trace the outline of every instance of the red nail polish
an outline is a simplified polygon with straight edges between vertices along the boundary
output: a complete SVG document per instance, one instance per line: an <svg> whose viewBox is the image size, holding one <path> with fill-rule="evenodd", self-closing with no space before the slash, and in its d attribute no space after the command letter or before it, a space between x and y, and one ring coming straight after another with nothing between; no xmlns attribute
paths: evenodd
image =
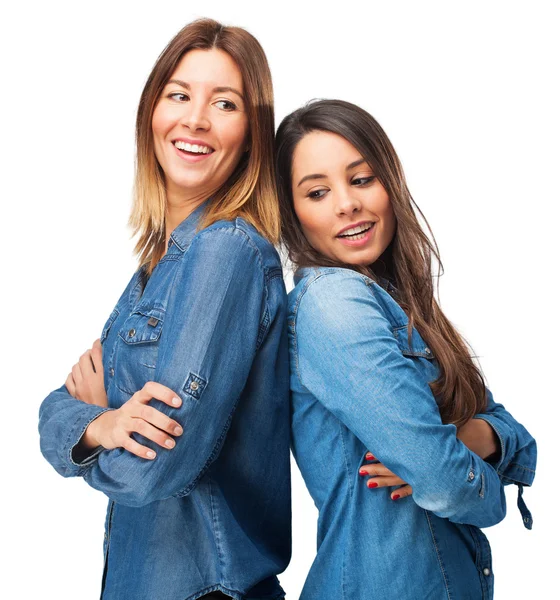
<svg viewBox="0 0 560 600"><path fill-rule="evenodd" d="M367 453L365 458L367 459L365 460L375 460L375 458L371 453Z"/></svg>
<svg viewBox="0 0 560 600"><path fill-rule="evenodd" d="M362 469L359 470L359 475L366 475L369 473L366 470Z"/></svg>
<svg viewBox="0 0 560 600"><path fill-rule="evenodd" d="M374 488L378 487L378 483L374 481L369 481L367 484L368 488Z"/></svg>
<svg viewBox="0 0 560 600"><path fill-rule="evenodd" d="M392 496L392 500L397 500L401 497L400 496L399 494L394 494L396 495Z"/></svg>

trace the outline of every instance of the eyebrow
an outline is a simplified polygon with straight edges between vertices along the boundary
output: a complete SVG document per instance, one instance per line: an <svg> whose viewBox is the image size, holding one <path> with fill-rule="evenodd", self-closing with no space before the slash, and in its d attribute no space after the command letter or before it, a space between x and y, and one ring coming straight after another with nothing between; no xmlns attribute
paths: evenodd
<svg viewBox="0 0 560 600"><path fill-rule="evenodd" d="M321 174L311 174L303 177L297 185L298 188L302 183L309 180L320 179L325 179L327 175ZM359 159L350 163L346 168L346 172L366 162L364 158Z"/></svg>
<svg viewBox="0 0 560 600"><path fill-rule="evenodd" d="M220 86L213 88L212 93L219 93L230 92L234 93L239 96L243 101L244 99L243 95L239 91L232 87L228 86ZM177 79L172 79L168 81L167 85L171 84L175 84L180 86L185 89L190 90L191 88L190 84L184 81Z"/></svg>

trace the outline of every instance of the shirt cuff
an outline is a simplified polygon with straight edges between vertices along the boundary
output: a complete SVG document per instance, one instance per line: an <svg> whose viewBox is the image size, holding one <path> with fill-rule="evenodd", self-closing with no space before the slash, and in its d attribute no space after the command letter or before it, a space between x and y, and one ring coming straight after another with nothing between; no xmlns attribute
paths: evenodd
<svg viewBox="0 0 560 600"><path fill-rule="evenodd" d="M112 409L95 405L87 405L88 409L84 411L74 423L70 430L65 446L67 449L65 454L68 465L72 470L78 470L80 474L94 463L99 455L104 449L102 446L86 451L77 448L87 428L92 422L102 414Z"/></svg>

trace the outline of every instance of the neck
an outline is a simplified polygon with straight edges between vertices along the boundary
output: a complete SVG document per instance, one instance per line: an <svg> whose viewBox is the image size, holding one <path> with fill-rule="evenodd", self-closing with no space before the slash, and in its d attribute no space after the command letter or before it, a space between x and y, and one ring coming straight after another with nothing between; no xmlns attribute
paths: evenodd
<svg viewBox="0 0 560 600"><path fill-rule="evenodd" d="M192 195L181 194L168 190L167 196L165 228L166 238L166 246L173 231L178 225L195 211L209 196L206 192L202 192Z"/></svg>

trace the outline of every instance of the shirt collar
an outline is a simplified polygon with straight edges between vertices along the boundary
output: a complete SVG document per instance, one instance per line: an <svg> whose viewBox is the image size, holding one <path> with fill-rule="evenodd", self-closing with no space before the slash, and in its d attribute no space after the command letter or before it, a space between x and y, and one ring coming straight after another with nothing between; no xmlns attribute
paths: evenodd
<svg viewBox="0 0 560 600"><path fill-rule="evenodd" d="M173 242L181 251L185 251L189 246L196 234L199 222L208 204L209 200L203 202L186 218L174 229L170 236L169 245Z"/></svg>
<svg viewBox="0 0 560 600"><path fill-rule="evenodd" d="M319 273L322 267L299 267L294 274L294 284L296 285L303 279L312 273ZM382 277L377 277L376 279L370 278L381 287L385 290L390 293L396 293L397 289L390 280Z"/></svg>

